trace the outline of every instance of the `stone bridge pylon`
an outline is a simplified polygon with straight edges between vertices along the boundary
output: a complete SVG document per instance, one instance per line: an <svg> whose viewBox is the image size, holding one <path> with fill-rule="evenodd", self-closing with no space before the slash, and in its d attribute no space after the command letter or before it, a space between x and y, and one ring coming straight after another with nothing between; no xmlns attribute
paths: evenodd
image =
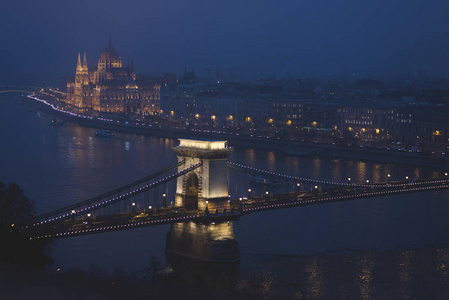
<svg viewBox="0 0 449 300"><path fill-rule="evenodd" d="M174 148L178 156L178 161L185 160L185 164L179 167L179 171L202 162L200 167L182 176L178 177L175 196L175 206L189 210L198 210L203 212L207 209L210 213L228 211L230 210L229 195L229 170L227 166L228 155L232 150L227 147L227 142L220 140L200 140L180 139L180 145ZM166 252L212 262L230 262L239 260L238 244L234 237L233 222L229 221L218 222L196 221L192 221L184 223L173 223L167 237Z"/></svg>

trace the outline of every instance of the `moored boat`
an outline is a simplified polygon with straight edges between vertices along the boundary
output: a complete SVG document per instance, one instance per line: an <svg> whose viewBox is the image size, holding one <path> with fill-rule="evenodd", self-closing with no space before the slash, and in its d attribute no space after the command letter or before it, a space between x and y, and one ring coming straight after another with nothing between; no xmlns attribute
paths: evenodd
<svg viewBox="0 0 449 300"><path fill-rule="evenodd" d="M109 130L99 129L101 130L96 131L95 135L101 137L114 137L114 133Z"/></svg>

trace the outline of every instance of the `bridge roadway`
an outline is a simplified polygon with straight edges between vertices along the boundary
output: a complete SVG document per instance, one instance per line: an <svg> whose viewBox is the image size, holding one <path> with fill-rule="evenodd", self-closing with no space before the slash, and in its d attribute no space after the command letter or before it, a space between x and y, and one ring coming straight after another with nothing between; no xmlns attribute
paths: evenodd
<svg viewBox="0 0 449 300"><path fill-rule="evenodd" d="M207 223L237 220L244 215L262 211L317 204L375 197L380 197L398 194L422 192L437 190L449 189L449 179L440 180L409 182L394 182L387 184L346 187L339 187L313 192L295 192L262 197L242 198L230 200L231 210L227 211L208 212L195 210L187 210L180 208L164 208L145 212L139 211L132 213L89 218L60 220L39 226L28 228L30 239L61 238L112 231L121 230L179 222L184 222L192 220Z"/></svg>

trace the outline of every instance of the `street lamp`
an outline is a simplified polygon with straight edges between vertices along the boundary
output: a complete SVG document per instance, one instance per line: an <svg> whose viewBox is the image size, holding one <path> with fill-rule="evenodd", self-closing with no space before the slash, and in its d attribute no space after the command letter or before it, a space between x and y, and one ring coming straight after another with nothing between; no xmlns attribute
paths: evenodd
<svg viewBox="0 0 449 300"><path fill-rule="evenodd" d="M367 185L369 182L369 180L366 180Z"/></svg>
<svg viewBox="0 0 449 300"><path fill-rule="evenodd" d="M162 195L163 197L162 206L165 207L167 206L166 194L164 192Z"/></svg>

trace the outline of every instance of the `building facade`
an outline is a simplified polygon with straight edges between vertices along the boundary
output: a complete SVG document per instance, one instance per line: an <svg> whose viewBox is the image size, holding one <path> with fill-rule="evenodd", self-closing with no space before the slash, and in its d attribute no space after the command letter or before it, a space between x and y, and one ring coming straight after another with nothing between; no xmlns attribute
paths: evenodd
<svg viewBox="0 0 449 300"><path fill-rule="evenodd" d="M67 94L66 103L76 110L82 112L92 111L97 112L138 114L145 115L150 115L159 114L160 110L160 85L147 80L136 78L132 61L127 67L123 67L121 58L118 53L112 46L111 38L107 47L101 54L97 66L88 65L85 52L82 61L79 53L78 60L76 69L75 78L67 83Z"/></svg>

